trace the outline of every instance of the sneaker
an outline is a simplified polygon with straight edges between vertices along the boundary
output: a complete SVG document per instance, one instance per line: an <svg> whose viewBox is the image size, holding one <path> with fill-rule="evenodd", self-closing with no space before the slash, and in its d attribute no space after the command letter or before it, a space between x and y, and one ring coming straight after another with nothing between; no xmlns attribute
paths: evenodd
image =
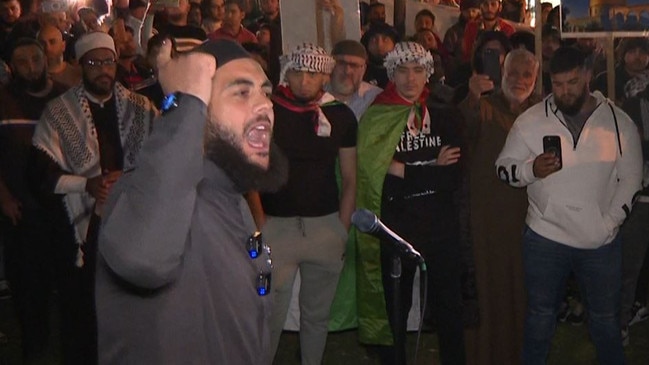
<svg viewBox="0 0 649 365"><path fill-rule="evenodd" d="M648 319L649 317L649 311L646 306L643 305L638 302L635 302L632 308L632 317L630 321L629 322L629 326L633 325L637 323L642 322Z"/></svg>
<svg viewBox="0 0 649 365"><path fill-rule="evenodd" d="M561 322L566 322L567 319L570 314L570 308L567 302L562 300L557 317L557 320Z"/></svg>
<svg viewBox="0 0 649 365"><path fill-rule="evenodd" d="M579 326L583 324L585 322L586 312L582 310L579 314L575 310L571 310L569 314L566 319L566 322L569 323L574 326Z"/></svg>
<svg viewBox="0 0 649 365"><path fill-rule="evenodd" d="M621 329L622 345L625 347L629 345L629 330L628 326Z"/></svg>
<svg viewBox="0 0 649 365"><path fill-rule="evenodd" d="M583 304L576 300L572 300L570 312L566 319L566 322L574 326L579 326L583 324L585 320L586 314Z"/></svg>

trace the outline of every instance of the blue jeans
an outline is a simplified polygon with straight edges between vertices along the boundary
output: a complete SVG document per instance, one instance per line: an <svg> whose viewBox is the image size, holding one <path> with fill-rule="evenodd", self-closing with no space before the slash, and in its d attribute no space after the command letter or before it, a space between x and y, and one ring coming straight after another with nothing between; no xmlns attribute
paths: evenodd
<svg viewBox="0 0 649 365"><path fill-rule="evenodd" d="M598 361L600 365L625 364L619 321L619 311L621 288L621 241L619 236L612 242L597 249L577 249L545 238L527 227L523 239L523 255L527 296L527 310L525 322L523 353L523 364L530 365L545 364L556 327L558 308L564 293L566 280L571 270L574 272L588 311L588 323L590 336L596 348Z"/></svg>

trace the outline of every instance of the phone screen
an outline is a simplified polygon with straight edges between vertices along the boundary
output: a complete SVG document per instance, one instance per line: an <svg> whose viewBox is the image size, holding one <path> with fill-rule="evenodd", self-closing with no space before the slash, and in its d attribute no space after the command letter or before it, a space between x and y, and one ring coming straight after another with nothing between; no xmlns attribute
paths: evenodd
<svg viewBox="0 0 649 365"><path fill-rule="evenodd" d="M489 48L485 48L482 53L483 69L483 73L489 77L496 87L500 86L501 82L501 74L500 55L500 51L495 49Z"/></svg>
<svg viewBox="0 0 649 365"><path fill-rule="evenodd" d="M553 135L543 136L543 149L544 153L551 153L555 155L555 156L559 158L559 163L560 169L562 166L562 159L561 140L559 136Z"/></svg>

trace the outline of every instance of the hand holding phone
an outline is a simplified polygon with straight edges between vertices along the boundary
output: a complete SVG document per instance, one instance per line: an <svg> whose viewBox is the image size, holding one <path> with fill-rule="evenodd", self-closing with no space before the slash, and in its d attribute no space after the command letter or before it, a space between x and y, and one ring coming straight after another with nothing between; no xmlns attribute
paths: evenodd
<svg viewBox="0 0 649 365"><path fill-rule="evenodd" d="M553 135L543 136L543 149L544 153L536 157L536 158L533 164L533 172L536 177L543 178L561 169L562 167L562 159L561 140L559 136Z"/></svg>
<svg viewBox="0 0 649 365"><path fill-rule="evenodd" d="M487 75L492 82L494 83L495 87L500 87L502 75L501 70L500 57L501 55L499 50L490 48L484 48L482 54L483 74Z"/></svg>
<svg viewBox="0 0 649 365"><path fill-rule="evenodd" d="M558 160L559 166L559 170L562 166L562 157L561 140L559 136L555 135L549 135L543 137L543 143L544 153L549 153L554 155Z"/></svg>

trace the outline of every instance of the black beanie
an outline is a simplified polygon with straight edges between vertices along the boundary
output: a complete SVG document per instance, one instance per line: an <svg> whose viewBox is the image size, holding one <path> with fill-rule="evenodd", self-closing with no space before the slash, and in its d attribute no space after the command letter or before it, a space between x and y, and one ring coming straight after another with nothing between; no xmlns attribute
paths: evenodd
<svg viewBox="0 0 649 365"><path fill-rule="evenodd" d="M6 51L6 58L9 63L16 49L25 46L34 46L38 48L44 53L43 45L35 39L27 37L22 37L8 42L9 44Z"/></svg>
<svg viewBox="0 0 649 365"><path fill-rule="evenodd" d="M331 56L342 55L346 55L359 57L367 60L367 53L364 46L359 42L352 40L342 40L335 44L331 52Z"/></svg>
<svg viewBox="0 0 649 365"><path fill-rule="evenodd" d="M253 58L239 43L232 40L222 39L218 39L216 40L207 40L192 50L193 51L203 52L214 56L217 62L217 68L233 60L244 58Z"/></svg>

